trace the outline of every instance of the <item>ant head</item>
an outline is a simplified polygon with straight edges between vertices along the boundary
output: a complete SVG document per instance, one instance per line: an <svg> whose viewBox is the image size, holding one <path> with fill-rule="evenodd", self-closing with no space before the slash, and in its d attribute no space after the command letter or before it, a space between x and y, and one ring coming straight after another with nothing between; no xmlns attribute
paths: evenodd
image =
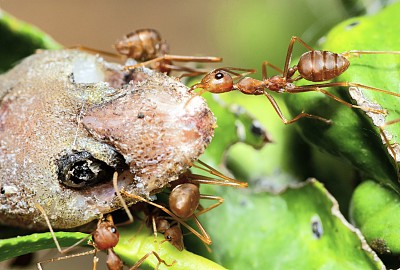
<svg viewBox="0 0 400 270"><path fill-rule="evenodd" d="M112 248L116 246L119 240L119 233L114 223L111 215L106 215L108 216L104 219L100 219L99 221L96 229L92 236L94 243L95 247L100 250L106 250Z"/></svg>
<svg viewBox="0 0 400 270"><path fill-rule="evenodd" d="M178 249L180 251L182 251L184 248L183 237L182 232L179 225L174 225L165 231L164 235L165 239Z"/></svg>
<svg viewBox="0 0 400 270"><path fill-rule="evenodd" d="M175 187L171 192L169 199L169 205L172 212L180 218L186 219L192 216L194 212L197 208L199 204L200 196L199 188L195 185L190 183L184 183L186 184L181 184Z"/></svg>
<svg viewBox="0 0 400 270"><path fill-rule="evenodd" d="M170 228L170 222L166 219L162 217L156 217L156 222L155 220L157 232L164 233Z"/></svg>
<svg viewBox="0 0 400 270"><path fill-rule="evenodd" d="M213 93L222 93L231 91L233 88L233 84L234 84L232 76L225 70L223 69L215 69L204 76L200 83L195 85L191 87L191 91L192 90L196 88L202 88L206 91Z"/></svg>

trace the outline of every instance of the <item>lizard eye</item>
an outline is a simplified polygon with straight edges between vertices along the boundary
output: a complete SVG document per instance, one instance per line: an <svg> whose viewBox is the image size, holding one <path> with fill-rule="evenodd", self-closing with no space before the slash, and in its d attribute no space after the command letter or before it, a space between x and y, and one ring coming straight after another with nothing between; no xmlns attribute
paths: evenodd
<svg viewBox="0 0 400 270"><path fill-rule="evenodd" d="M77 188L82 188L94 185L95 184L112 178L112 174L115 169L108 165L104 162L93 157L89 152L85 151L75 152L67 154L61 157L58 161L58 178L60 183L68 187Z"/></svg>

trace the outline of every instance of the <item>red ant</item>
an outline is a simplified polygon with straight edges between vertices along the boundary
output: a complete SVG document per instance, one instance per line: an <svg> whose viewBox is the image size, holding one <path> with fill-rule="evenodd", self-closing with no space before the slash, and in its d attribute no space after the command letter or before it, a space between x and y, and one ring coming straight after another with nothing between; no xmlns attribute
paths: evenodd
<svg viewBox="0 0 400 270"><path fill-rule="evenodd" d="M140 29L126 35L121 39L115 42L114 47L119 54L119 55L103 51L93 49L81 46L78 47L84 50L101 53L102 54L113 57L117 57L121 55L131 58L141 63L126 66L125 69L128 70L143 66L147 66L156 71L169 74L172 71L180 71L187 72L179 77L191 76L195 76L206 73L205 71L178 65L174 65L172 61L183 62L221 62L223 58L217 57L204 57L188 56L172 55L168 54L169 50L169 47L165 40L162 40L160 34L155 29Z"/></svg>
<svg viewBox="0 0 400 270"><path fill-rule="evenodd" d="M185 227L205 244L209 246L212 242L210 237L200 222L197 217L213 209L223 203L223 198L215 196L200 194L198 184L211 184L224 186L243 187L248 187L247 183L237 181L224 175L203 162L198 160L199 165L192 165L195 167L204 170L213 175L220 177L222 179L217 179L188 172L180 176L180 178L176 182L171 184L176 184L169 195L169 209L162 205L153 202L139 196L128 193L123 188L120 192L117 185L118 175L117 171L114 174L113 181L116 192L123 206L127 213L130 220L133 221L133 217L128 208L122 196L133 198L139 201L145 202L159 209L169 215L174 220ZM199 203L200 199L216 200L216 203L206 208L201 207ZM200 233L184 222L189 219L193 219L200 231ZM174 237L181 237L176 232L177 228L169 233L175 233ZM157 228L154 224L153 226Z"/></svg>
<svg viewBox="0 0 400 270"><path fill-rule="evenodd" d="M36 204L36 206L42 213L47 223L55 243L60 253L66 253L84 241L89 237L92 236L92 240L88 243L94 247L93 250L76 254L66 256L52 259L46 261L38 262L36 267L40 270L42 270L41 264L51 262L82 256L90 254L94 254L93 265L93 269L95 270L97 267L98 258L96 256L97 251L107 251L107 259L106 263L109 270L123 270L123 263L119 256L112 249L118 244L119 238L119 233L110 214L105 217L101 216L97 224L95 231L72 246L64 250L62 250L55 235L49 220L44 210L40 205ZM168 264L163 260L160 257L155 251L151 251L146 254L129 269L132 270L138 269L141 264L152 254L157 258L158 262L157 268L162 263L168 266L172 266L172 264Z"/></svg>
<svg viewBox="0 0 400 270"><path fill-rule="evenodd" d="M174 218L162 216L160 208L153 208L152 210L147 212L146 223L148 226L153 228L155 239L157 238L157 233L163 233L165 240L162 242L168 242L180 251L184 250L183 236L182 231L178 222L174 220L172 222L168 221Z"/></svg>
<svg viewBox="0 0 400 270"><path fill-rule="evenodd" d="M172 55L168 54L169 50L167 43L161 39L160 35L155 29L141 29L127 35L123 38L115 43L114 48L121 54L141 62L140 64L125 67L125 69L131 69L140 66L149 66L154 70L165 73L169 73L171 70L189 72L181 76L194 76L206 73L205 72L195 69L172 64L172 61L185 62L221 62L223 58L217 57L204 57L188 56Z"/></svg>
<svg viewBox="0 0 400 270"><path fill-rule="evenodd" d="M243 77L247 74L255 72L253 69L229 68L219 68L212 71L203 78L200 83L194 85L189 89L204 88L199 94L207 91L213 93L222 93L234 90L238 90L245 94L252 95L265 95L268 99L281 119L286 124L290 124L304 117L317 119L325 122L329 124L330 120L314 115L306 113L303 111L292 119L288 120L284 117L277 103L267 90L278 93L298 93L314 91L319 92L351 108L357 108L367 111L380 114L387 114L386 110L382 110L358 106L347 102L321 88L342 86L347 87L355 87L362 88L400 97L399 94L353 82L333 82L321 83L310 85L297 86L293 83L302 79L314 82L321 82L333 79L337 77L345 71L349 67L350 63L347 58L351 56L358 56L362 54L400 54L400 51L367 51L355 50L349 51L339 54L327 51L315 50L297 37L292 37L287 53L284 69L282 70L266 61L262 62L262 80L258 80L248 77ZM293 49L293 45L297 41L309 50L301 56L297 65L289 68ZM273 76L269 78L267 76L267 65L282 74ZM245 75L234 71L246 71ZM296 71L299 75L294 77ZM237 83L233 82L238 79Z"/></svg>

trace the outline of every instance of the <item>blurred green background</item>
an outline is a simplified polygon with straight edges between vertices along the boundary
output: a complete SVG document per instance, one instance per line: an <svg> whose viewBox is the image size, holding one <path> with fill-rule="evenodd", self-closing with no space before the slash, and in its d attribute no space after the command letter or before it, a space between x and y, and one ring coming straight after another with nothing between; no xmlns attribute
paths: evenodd
<svg viewBox="0 0 400 270"><path fill-rule="evenodd" d="M173 54L192 55L216 55L224 58L224 66L259 67L261 62L267 59L278 65L283 61L291 35L301 36L307 42L313 43L333 25L348 17L349 13L345 8L340 0L330 0L274 1L270 0L242 1L180 1L176 0L168 1L141 1L123 0L115 2L102 0L94 1L49 1L39 0L34 2L27 0L14 1L2 0L0 4L1 8L19 18L35 25L51 35L54 39L66 46L71 46L80 44L102 50L112 50L111 45L118 38L127 33L140 28L156 28L168 42Z"/></svg>

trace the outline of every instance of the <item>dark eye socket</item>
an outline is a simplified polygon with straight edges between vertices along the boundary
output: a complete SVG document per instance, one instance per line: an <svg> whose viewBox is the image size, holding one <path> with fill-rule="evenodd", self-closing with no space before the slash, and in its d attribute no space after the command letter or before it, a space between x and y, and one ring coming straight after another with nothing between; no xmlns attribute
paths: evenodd
<svg viewBox="0 0 400 270"><path fill-rule="evenodd" d="M224 78L224 74L221 72L219 72L215 74L215 79L219 80Z"/></svg>
<svg viewBox="0 0 400 270"><path fill-rule="evenodd" d="M66 154L58 160L58 178L60 183L68 187L75 188L82 188L94 185L102 181L106 181L112 178L112 173L116 170L104 162L93 157L90 153L86 151L76 152Z"/></svg>

